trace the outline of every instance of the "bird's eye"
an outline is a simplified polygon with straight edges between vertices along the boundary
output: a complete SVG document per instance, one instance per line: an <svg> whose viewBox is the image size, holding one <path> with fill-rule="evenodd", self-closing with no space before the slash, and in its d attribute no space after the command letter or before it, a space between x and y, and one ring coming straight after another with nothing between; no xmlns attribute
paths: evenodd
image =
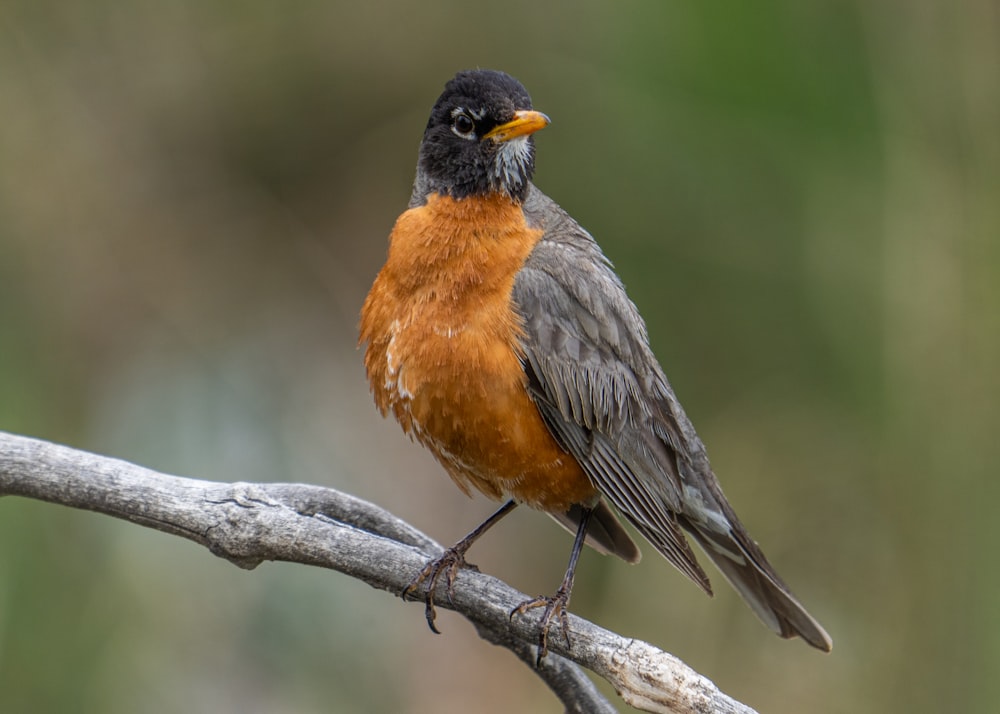
<svg viewBox="0 0 1000 714"><path fill-rule="evenodd" d="M463 111L456 111L453 117L452 130L459 136L468 139L472 138L474 134L475 125L471 117Z"/></svg>

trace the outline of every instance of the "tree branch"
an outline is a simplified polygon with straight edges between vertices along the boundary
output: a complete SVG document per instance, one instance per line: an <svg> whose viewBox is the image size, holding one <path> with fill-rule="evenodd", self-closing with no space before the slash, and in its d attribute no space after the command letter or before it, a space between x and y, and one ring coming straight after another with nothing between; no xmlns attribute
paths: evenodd
<svg viewBox="0 0 1000 714"><path fill-rule="evenodd" d="M16 495L102 513L190 539L240 567L250 569L267 560L301 563L336 570L383 590L399 594L430 557L441 553L441 547L426 535L373 504L329 488L299 484L218 483L163 474L125 462L34 439L0 432L0 496ZM647 712L753 714L753 710L721 693L712 682L670 655L644 642L622 637L575 616L569 616L571 647L560 636L550 639L550 653L536 670L534 665L538 630L535 617L509 617L509 612L528 597L487 574L464 568L456 578L453 602L448 599L443 583L435 597L439 606L454 609L472 622L484 639L511 650L542 678L570 712L614 712L612 705L603 698L579 666L588 668L610 682L626 702Z"/></svg>

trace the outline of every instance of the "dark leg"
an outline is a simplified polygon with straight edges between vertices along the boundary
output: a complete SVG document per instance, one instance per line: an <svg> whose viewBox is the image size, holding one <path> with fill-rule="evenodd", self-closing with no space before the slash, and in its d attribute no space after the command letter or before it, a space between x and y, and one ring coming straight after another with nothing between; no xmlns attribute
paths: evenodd
<svg viewBox="0 0 1000 714"><path fill-rule="evenodd" d="M476 540L517 506L515 501L509 500L484 522L446 551L438 558L429 562L404 590L401 595L404 599L426 581L424 587L425 615L431 631L440 634L435 625L436 612L434 606L434 593L441 575L447 575L447 591L450 600L453 595L454 581L459 568L466 565L465 554Z"/></svg>
<svg viewBox="0 0 1000 714"><path fill-rule="evenodd" d="M530 609L545 606L540 622L539 647L536 662L537 667L548 652L548 636L553 620L558 618L567 647L570 646L569 630L567 610L574 581L576 565L584 544L588 522L594 509L584 508L580 519L572 550L568 567L561 585L552 597L541 597L522 603L509 614L512 619L516 614L524 614Z"/></svg>

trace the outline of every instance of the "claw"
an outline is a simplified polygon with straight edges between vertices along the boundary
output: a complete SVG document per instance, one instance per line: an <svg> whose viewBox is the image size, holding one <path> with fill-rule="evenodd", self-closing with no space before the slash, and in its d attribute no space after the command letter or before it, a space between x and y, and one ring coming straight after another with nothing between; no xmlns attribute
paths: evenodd
<svg viewBox="0 0 1000 714"><path fill-rule="evenodd" d="M442 575L446 575L446 591L449 601L453 601L455 580L459 569L467 565L463 554L454 548L449 548L440 557L429 562L404 589L400 595L405 600L423 586L423 598L425 602L425 617L429 627L435 634L441 634L435 624L436 616L436 610L434 604L434 594L437 589L438 583Z"/></svg>
<svg viewBox="0 0 1000 714"><path fill-rule="evenodd" d="M542 597L523 602L511 611L509 616L511 620L516 615L523 615L529 610L541 607L545 608L539 622L538 654L536 658L536 667L540 667L542 659L548 654L549 633L554 619L558 620L567 649L571 646L568 617L569 591L561 587L554 596Z"/></svg>

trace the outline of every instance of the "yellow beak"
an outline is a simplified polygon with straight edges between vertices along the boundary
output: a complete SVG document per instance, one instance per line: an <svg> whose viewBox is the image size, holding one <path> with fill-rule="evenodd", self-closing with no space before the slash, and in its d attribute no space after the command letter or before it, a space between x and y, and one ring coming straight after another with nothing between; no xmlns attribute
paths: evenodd
<svg viewBox="0 0 1000 714"><path fill-rule="evenodd" d="M504 142L517 137L531 134L545 127L550 123L550 119L541 112L529 110L516 111L513 120L495 127L485 134L483 138L490 138L497 142Z"/></svg>

